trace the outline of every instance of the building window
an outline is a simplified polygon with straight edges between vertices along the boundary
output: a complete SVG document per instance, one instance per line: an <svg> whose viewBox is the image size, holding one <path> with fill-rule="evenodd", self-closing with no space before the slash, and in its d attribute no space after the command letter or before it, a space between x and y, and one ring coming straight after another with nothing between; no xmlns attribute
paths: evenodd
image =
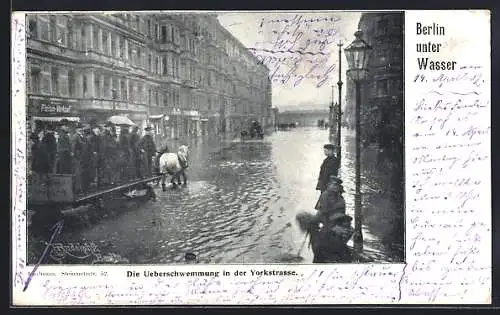
<svg viewBox="0 0 500 315"><path fill-rule="evenodd" d="M119 38L119 58L123 60L125 55L125 39L119 37L118 40Z"/></svg>
<svg viewBox="0 0 500 315"><path fill-rule="evenodd" d="M86 42L87 44L86 37L85 26L82 25L81 32L81 39L80 44L81 42L81 48L82 50L86 49L87 45Z"/></svg>
<svg viewBox="0 0 500 315"><path fill-rule="evenodd" d="M56 17L52 15L52 16L49 17L50 39L51 42L57 42L57 22Z"/></svg>
<svg viewBox="0 0 500 315"><path fill-rule="evenodd" d="M106 75L104 76L103 77L103 97L107 98L111 96L111 90L110 81L110 77Z"/></svg>
<svg viewBox="0 0 500 315"><path fill-rule="evenodd" d="M29 21L29 37L32 38L36 39L38 38L37 25L36 17L31 17Z"/></svg>
<svg viewBox="0 0 500 315"><path fill-rule="evenodd" d="M147 21L147 32L149 38L150 36L150 39L152 35L151 26L151 21L149 18Z"/></svg>
<svg viewBox="0 0 500 315"><path fill-rule="evenodd" d="M143 86L142 84L138 84L137 89L137 96L136 98L138 103L142 104L144 103L143 94Z"/></svg>
<svg viewBox="0 0 500 315"><path fill-rule="evenodd" d="M83 97L87 97L88 90L87 83L87 78L85 74L83 76L82 85L83 93Z"/></svg>
<svg viewBox="0 0 500 315"><path fill-rule="evenodd" d="M163 69L162 73L163 75L167 75L168 71L168 67L167 56L163 56L162 59Z"/></svg>
<svg viewBox="0 0 500 315"><path fill-rule="evenodd" d="M75 79L75 75L73 70L69 70L68 73L68 93L70 97L74 97L76 93L75 86L76 88Z"/></svg>
<svg viewBox="0 0 500 315"><path fill-rule="evenodd" d="M167 91L164 92L163 105L164 107L168 107L168 100L169 92Z"/></svg>
<svg viewBox="0 0 500 315"><path fill-rule="evenodd" d="M157 89L156 88L154 93L155 93L154 103L155 105L159 105L160 101L159 103L159 94Z"/></svg>
<svg viewBox="0 0 500 315"><path fill-rule="evenodd" d="M120 84L119 83L120 80L117 78L112 78L112 83L113 99L117 99L122 96L118 95L119 87Z"/></svg>
<svg viewBox="0 0 500 315"><path fill-rule="evenodd" d="M379 80L376 85L377 91L377 96L379 97L388 95L389 86L388 81L389 80Z"/></svg>
<svg viewBox="0 0 500 315"><path fill-rule="evenodd" d="M161 57L157 56L155 57L155 61L153 73L158 74L159 72L158 73L159 63L159 58Z"/></svg>
<svg viewBox="0 0 500 315"><path fill-rule="evenodd" d="M137 30L140 30L140 18L137 14L135 22L135 26Z"/></svg>
<svg viewBox="0 0 500 315"><path fill-rule="evenodd" d="M109 50L108 41L108 32L103 30L102 33L102 50L104 54L108 55L110 54Z"/></svg>
<svg viewBox="0 0 500 315"><path fill-rule="evenodd" d="M101 50L99 48L99 31L98 29L94 24L93 29L93 50L97 51Z"/></svg>
<svg viewBox="0 0 500 315"><path fill-rule="evenodd" d="M166 43L167 39L167 27L164 25L162 25L161 28L161 41L162 43Z"/></svg>
<svg viewBox="0 0 500 315"><path fill-rule="evenodd" d="M137 59L136 64L138 67L142 67L142 53L140 48L138 46L137 51Z"/></svg>
<svg viewBox="0 0 500 315"><path fill-rule="evenodd" d="M116 41L117 37L116 39L111 33L111 56L115 57L117 55L116 50Z"/></svg>
<svg viewBox="0 0 500 315"><path fill-rule="evenodd" d="M40 92L41 72L39 68L32 68L31 71L30 76L31 74L31 80L30 89L32 93L38 93Z"/></svg>
<svg viewBox="0 0 500 315"><path fill-rule="evenodd" d="M155 24L154 33L154 39L157 40L159 39L159 24Z"/></svg>
<svg viewBox="0 0 500 315"><path fill-rule="evenodd" d="M96 73L94 75L94 91L96 99L101 97L100 78L100 74Z"/></svg>
<svg viewBox="0 0 500 315"><path fill-rule="evenodd" d="M378 20L376 26L376 30L377 36L382 36L387 34L388 30L388 20Z"/></svg>
<svg viewBox="0 0 500 315"><path fill-rule="evenodd" d="M123 100L127 100L127 92L126 81L123 77L120 82L121 98Z"/></svg>
<svg viewBox="0 0 500 315"><path fill-rule="evenodd" d="M59 71L56 67L52 67L51 70L51 77L52 91L52 95L58 95L59 91Z"/></svg>
<svg viewBox="0 0 500 315"><path fill-rule="evenodd" d="M149 106L152 102L152 91L150 87L148 87L148 94L147 103Z"/></svg>
<svg viewBox="0 0 500 315"><path fill-rule="evenodd" d="M67 21L66 25L67 29L67 46L72 49L76 47L74 40L73 28L73 24L72 21L68 20Z"/></svg>

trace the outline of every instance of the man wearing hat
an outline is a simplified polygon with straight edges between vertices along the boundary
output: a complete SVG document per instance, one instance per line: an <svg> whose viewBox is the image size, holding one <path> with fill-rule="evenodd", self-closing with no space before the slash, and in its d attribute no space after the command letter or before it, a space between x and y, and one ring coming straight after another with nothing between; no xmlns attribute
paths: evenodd
<svg viewBox="0 0 500 315"><path fill-rule="evenodd" d="M321 166L317 184L316 189L322 192L326 190L329 178L331 175L338 176L339 162L335 154L335 145L331 144L325 144L323 148L324 148L324 153L326 156Z"/></svg>
<svg viewBox="0 0 500 315"><path fill-rule="evenodd" d="M68 127L69 121L66 119L61 119L60 126L58 142L58 174L72 174L73 170L72 159L72 149L71 140L69 132L69 125Z"/></svg>
<svg viewBox="0 0 500 315"><path fill-rule="evenodd" d="M139 147L141 148L141 152L146 155L145 156L147 161L146 164L147 168L146 170L148 178L152 176L153 161L153 157L156 153L157 152L156 145L153 138L152 133L153 128L151 126L147 126L144 130L147 132L141 140Z"/></svg>
<svg viewBox="0 0 500 315"><path fill-rule="evenodd" d="M82 145L83 144L81 160L82 172L82 191L87 192L95 178L96 174L95 159L93 152L93 135L92 128L90 124L84 124L82 129L83 139Z"/></svg>
<svg viewBox="0 0 500 315"><path fill-rule="evenodd" d="M140 179L141 175L141 154L139 145L140 141L140 137L138 133L139 129L137 126L132 127L132 128L129 141L130 141L129 145L131 152L131 157L135 170L135 177Z"/></svg>
<svg viewBox="0 0 500 315"><path fill-rule="evenodd" d="M342 213L334 213L329 217L328 221L319 223L316 228L311 231L311 246L314 254L313 263L345 263L352 262L352 254L347 244L347 243L352 236L354 231L351 224L353 218Z"/></svg>
<svg viewBox="0 0 500 315"><path fill-rule="evenodd" d="M335 176L331 175L328 182L326 189L322 192L318 201L315 207L316 210L318 210L318 216L327 216L333 213L345 213L345 201L342 195L344 191L342 184L342 180Z"/></svg>
<svg viewBox="0 0 500 315"><path fill-rule="evenodd" d="M72 148L73 158L73 172L75 179L74 189L77 194L82 192L82 185L83 163L84 151L86 146L85 143L85 138L83 132L84 125L79 122L75 124L74 132L71 137Z"/></svg>

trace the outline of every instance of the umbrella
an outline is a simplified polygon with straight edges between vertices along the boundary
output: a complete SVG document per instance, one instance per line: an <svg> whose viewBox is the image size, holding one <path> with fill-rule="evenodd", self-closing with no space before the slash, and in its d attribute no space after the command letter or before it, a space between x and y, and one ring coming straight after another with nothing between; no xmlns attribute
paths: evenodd
<svg viewBox="0 0 500 315"><path fill-rule="evenodd" d="M116 116L112 116L107 119L107 121L116 125L120 125L135 126L135 123L125 116L121 116L117 115Z"/></svg>

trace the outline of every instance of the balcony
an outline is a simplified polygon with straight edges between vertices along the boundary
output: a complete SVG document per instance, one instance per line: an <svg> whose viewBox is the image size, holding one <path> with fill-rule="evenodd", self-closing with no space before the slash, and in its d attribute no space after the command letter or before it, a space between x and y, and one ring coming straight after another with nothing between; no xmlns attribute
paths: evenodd
<svg viewBox="0 0 500 315"><path fill-rule="evenodd" d="M96 99L87 99L82 101L81 106L81 110L93 110L110 111L114 110L118 111L141 112L147 112L147 106L142 104L133 104L126 101L117 100L113 101L114 100Z"/></svg>
<svg viewBox="0 0 500 315"><path fill-rule="evenodd" d="M182 80L182 85L190 89L198 89L199 85L197 81L189 79L185 80Z"/></svg>
<svg viewBox="0 0 500 315"><path fill-rule="evenodd" d="M60 56L64 55L64 57L74 59L82 59L82 52L62 46L57 45L53 43L35 39L28 39L27 48L30 49L48 54L54 55L56 56Z"/></svg>

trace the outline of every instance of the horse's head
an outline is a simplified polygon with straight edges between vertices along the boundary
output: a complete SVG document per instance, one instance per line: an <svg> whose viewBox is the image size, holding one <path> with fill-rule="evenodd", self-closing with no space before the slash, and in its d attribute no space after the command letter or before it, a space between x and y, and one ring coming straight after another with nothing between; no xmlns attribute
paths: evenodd
<svg viewBox="0 0 500 315"><path fill-rule="evenodd" d="M178 154L186 158L186 160L189 159L189 146L185 145L181 145L178 149Z"/></svg>

